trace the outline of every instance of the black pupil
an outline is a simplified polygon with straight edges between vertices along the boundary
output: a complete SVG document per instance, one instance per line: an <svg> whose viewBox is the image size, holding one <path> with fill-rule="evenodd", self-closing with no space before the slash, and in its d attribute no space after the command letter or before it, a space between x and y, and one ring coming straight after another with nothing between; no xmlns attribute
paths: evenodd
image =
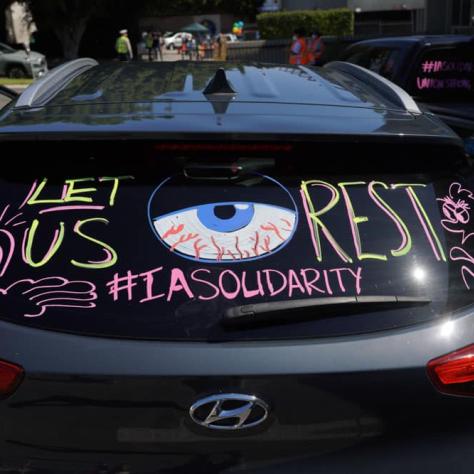
<svg viewBox="0 0 474 474"><path fill-rule="evenodd" d="M220 219L225 220L226 220L230 219L234 217L236 213L236 209L235 206L231 205L221 205L219 206L215 206L214 211L215 216Z"/></svg>

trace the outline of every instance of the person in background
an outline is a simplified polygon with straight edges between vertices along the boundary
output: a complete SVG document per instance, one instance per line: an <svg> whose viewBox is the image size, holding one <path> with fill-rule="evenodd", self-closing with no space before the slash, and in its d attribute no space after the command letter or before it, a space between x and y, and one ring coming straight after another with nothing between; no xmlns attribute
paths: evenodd
<svg viewBox="0 0 474 474"><path fill-rule="evenodd" d="M188 52L188 39L185 37L183 37L182 40L182 44L180 50L181 55L181 59L184 60Z"/></svg>
<svg viewBox="0 0 474 474"><path fill-rule="evenodd" d="M133 59L133 52L130 41L128 37L128 30L122 29L120 31L120 35L117 39L116 44L116 51L118 55L120 61L126 62Z"/></svg>
<svg viewBox="0 0 474 474"><path fill-rule="evenodd" d="M145 46L148 52L148 58L151 63L153 60L153 36L151 31L149 29L146 34L145 41Z"/></svg>
<svg viewBox="0 0 474 474"><path fill-rule="evenodd" d="M204 42L204 59L211 59L213 55L213 49L214 45L213 40L210 34L206 34Z"/></svg>
<svg viewBox="0 0 474 474"><path fill-rule="evenodd" d="M322 66L322 58L324 54L325 46L322 38L319 31L314 31L312 34L307 47L308 51L308 63L315 66Z"/></svg>
<svg viewBox="0 0 474 474"><path fill-rule="evenodd" d="M203 41L199 41L198 44L198 51L197 60L204 60L206 56L206 44L205 40Z"/></svg>
<svg viewBox="0 0 474 474"><path fill-rule="evenodd" d="M308 61L307 48L304 31L301 29L296 29L293 34L291 47L290 52L289 63L293 65L300 65L307 64Z"/></svg>
<svg viewBox="0 0 474 474"><path fill-rule="evenodd" d="M161 35L160 33L155 31L152 36L153 36L153 46L152 44L155 60L158 60L158 56L161 62L162 60L163 62L163 58L161 46Z"/></svg>
<svg viewBox="0 0 474 474"><path fill-rule="evenodd" d="M198 43L195 37L196 36L193 36L189 43L190 52L189 54L190 60L198 60Z"/></svg>
<svg viewBox="0 0 474 474"><path fill-rule="evenodd" d="M214 57L219 61L226 61L227 59L227 53L228 47L226 35L221 33L222 34L219 34L216 41L216 45L217 51L214 52Z"/></svg>

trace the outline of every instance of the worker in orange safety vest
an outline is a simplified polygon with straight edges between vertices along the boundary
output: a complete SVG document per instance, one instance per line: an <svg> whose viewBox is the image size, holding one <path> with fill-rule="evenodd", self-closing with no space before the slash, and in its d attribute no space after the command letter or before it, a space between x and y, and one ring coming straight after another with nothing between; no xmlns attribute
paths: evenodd
<svg viewBox="0 0 474 474"><path fill-rule="evenodd" d="M308 43L307 52L308 64L318 66L322 65L322 57L324 53L325 47L324 43L320 34L318 31L314 31L311 36L311 38Z"/></svg>
<svg viewBox="0 0 474 474"><path fill-rule="evenodd" d="M303 30L298 29L294 31L293 40L290 51L289 63L293 65L302 65L307 64L308 60L307 53L307 46Z"/></svg>

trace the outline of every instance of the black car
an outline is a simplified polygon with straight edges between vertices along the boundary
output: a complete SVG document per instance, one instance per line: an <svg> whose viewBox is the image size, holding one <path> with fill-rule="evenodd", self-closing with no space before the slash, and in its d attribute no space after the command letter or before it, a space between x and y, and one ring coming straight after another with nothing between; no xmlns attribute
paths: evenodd
<svg viewBox="0 0 474 474"><path fill-rule="evenodd" d="M254 64L187 63L99 64L85 58L60 66L0 110L0 139L3 162L0 189L0 471L11 473L324 473L473 472L474 318L472 288L474 284L474 177L460 138L433 115L423 113L407 93L374 73L348 63L330 63L324 69Z"/></svg>
<svg viewBox="0 0 474 474"><path fill-rule="evenodd" d="M419 102L426 105L431 111L435 113L463 137L469 137L474 134L474 37L465 35L435 35L433 36L412 36L384 38L361 41L349 46L341 57L341 61L347 61L367 68L398 84Z"/></svg>

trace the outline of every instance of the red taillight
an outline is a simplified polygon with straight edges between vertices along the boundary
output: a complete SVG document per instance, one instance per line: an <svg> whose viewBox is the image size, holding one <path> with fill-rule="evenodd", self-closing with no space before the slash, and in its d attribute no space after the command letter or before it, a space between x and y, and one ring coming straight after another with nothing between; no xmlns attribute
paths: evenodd
<svg viewBox="0 0 474 474"><path fill-rule="evenodd" d="M438 390L444 393L457 395L474 396L474 344L432 360L428 364L428 372L431 379Z"/></svg>
<svg viewBox="0 0 474 474"><path fill-rule="evenodd" d="M3 361L0 360L0 397L5 397L11 395L15 390L18 386L22 379L24 373L23 368L14 364Z"/></svg>

